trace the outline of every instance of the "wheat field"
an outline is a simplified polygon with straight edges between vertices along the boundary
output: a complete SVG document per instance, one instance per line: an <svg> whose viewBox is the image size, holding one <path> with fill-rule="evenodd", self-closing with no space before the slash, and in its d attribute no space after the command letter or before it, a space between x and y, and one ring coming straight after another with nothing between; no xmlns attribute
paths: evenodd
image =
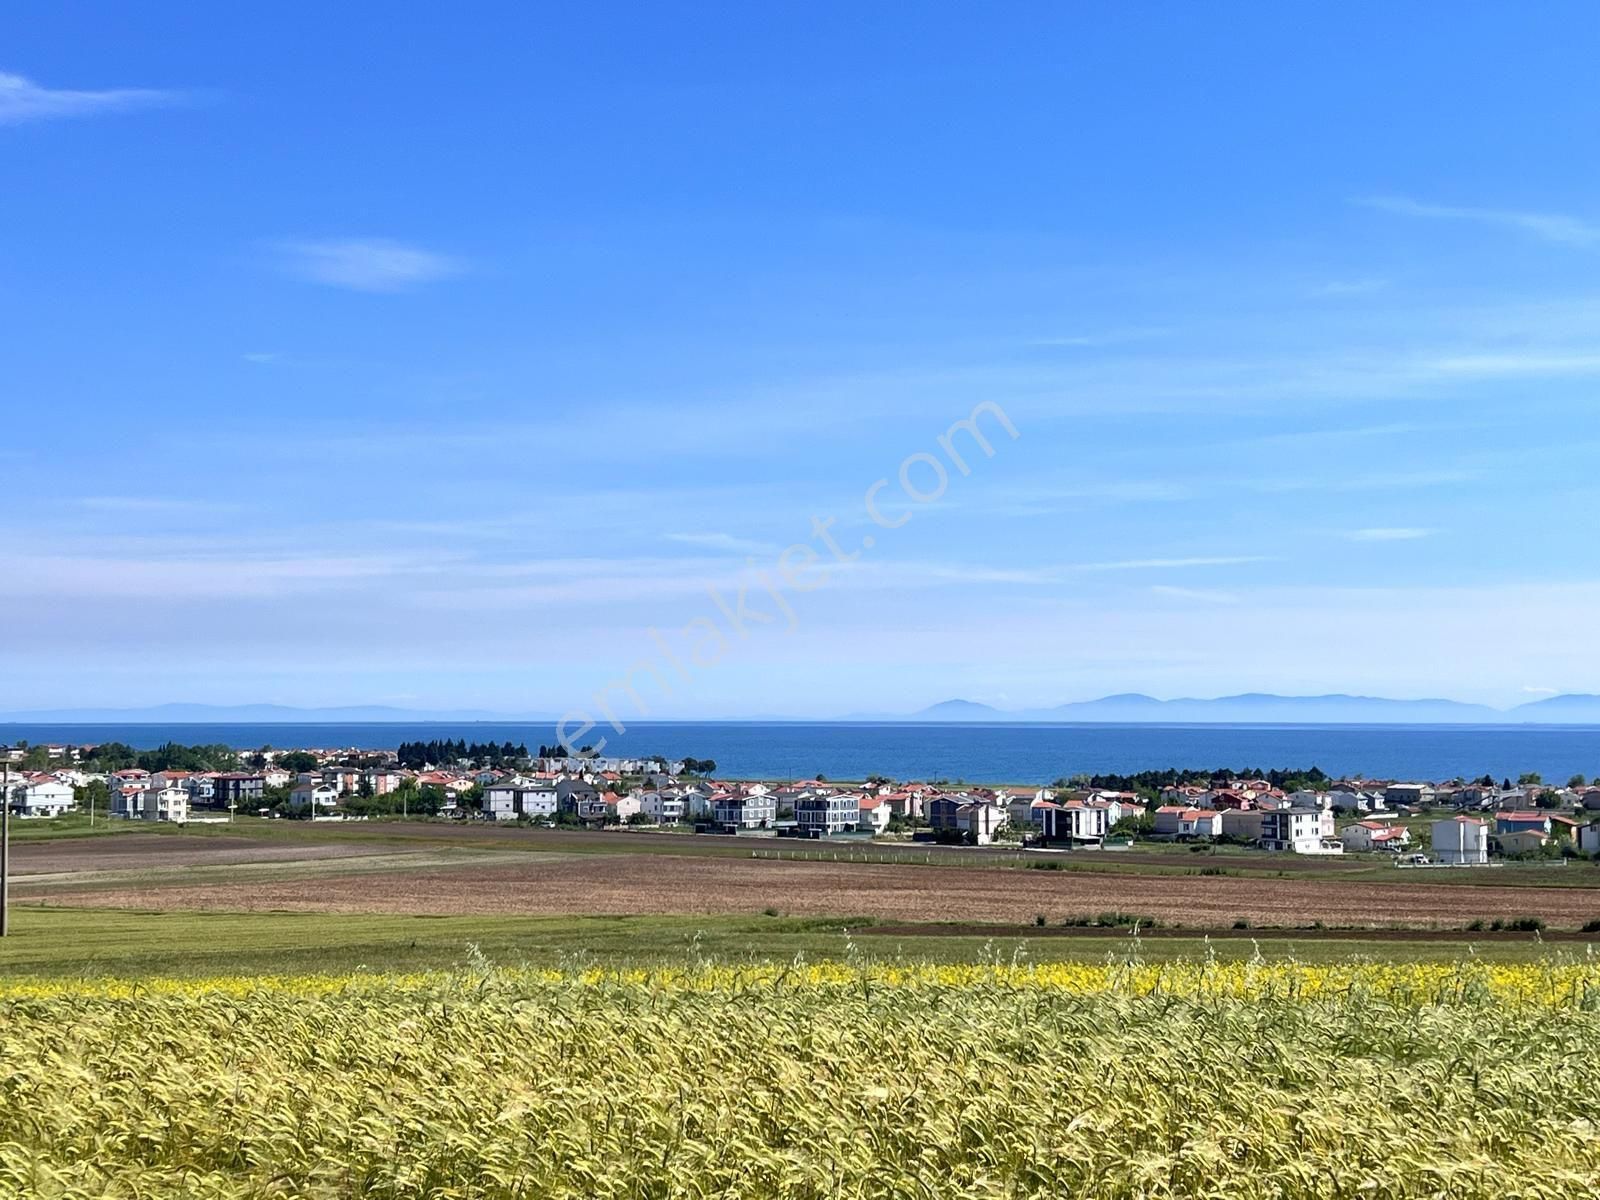
<svg viewBox="0 0 1600 1200"><path fill-rule="evenodd" d="M525 1197L1272 1197L1570 1197L1600 1193L1600 964L1555 958L1534 964L1303 965L1284 961L941 966L798 963L784 967L700 963L679 969L470 969L438 975L0 983L0 1195L8 1197Z"/></svg>

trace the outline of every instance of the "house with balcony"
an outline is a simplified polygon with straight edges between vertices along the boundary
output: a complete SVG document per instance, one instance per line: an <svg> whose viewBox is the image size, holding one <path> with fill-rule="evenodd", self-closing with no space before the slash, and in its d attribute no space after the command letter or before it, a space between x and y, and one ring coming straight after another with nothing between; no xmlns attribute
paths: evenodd
<svg viewBox="0 0 1600 1200"><path fill-rule="evenodd" d="M1313 807L1302 807L1263 812L1260 846L1266 850L1291 852L1301 854L1334 854L1343 852L1344 844L1335 838L1334 818L1331 810Z"/></svg>
<svg viewBox="0 0 1600 1200"><path fill-rule="evenodd" d="M769 829L776 820L777 802L773 794L721 793L714 799L713 816L716 824L726 829Z"/></svg>
<svg viewBox="0 0 1600 1200"><path fill-rule="evenodd" d="M175 785L148 788L139 794L139 808L129 816L139 820L184 824L188 822L191 799L189 788Z"/></svg>
<svg viewBox="0 0 1600 1200"><path fill-rule="evenodd" d="M861 824L860 797L852 793L809 791L794 803L796 827L801 836L818 838L856 831Z"/></svg>
<svg viewBox="0 0 1600 1200"><path fill-rule="evenodd" d="M1450 819L1434 821L1431 825L1431 839L1435 856L1440 863L1452 865L1480 865L1488 862L1489 834L1490 827L1486 821L1462 815Z"/></svg>
<svg viewBox="0 0 1600 1200"><path fill-rule="evenodd" d="M484 789L482 811L485 817L495 820L514 820L519 818L542 819L554 817L558 810L558 793L554 784L514 777Z"/></svg>
<svg viewBox="0 0 1600 1200"><path fill-rule="evenodd" d="M266 784L263 775L237 772L219 773L212 777L212 792L210 803L212 807L254 809L262 803Z"/></svg>
<svg viewBox="0 0 1600 1200"><path fill-rule="evenodd" d="M23 818L53 818L73 810L76 804L75 792L72 786L48 774L35 774L12 785L10 796L3 798L9 805L12 812Z"/></svg>
<svg viewBox="0 0 1600 1200"><path fill-rule="evenodd" d="M858 805L860 812L860 828L875 835L885 832L893 815L891 809L881 796L866 796L859 799Z"/></svg>

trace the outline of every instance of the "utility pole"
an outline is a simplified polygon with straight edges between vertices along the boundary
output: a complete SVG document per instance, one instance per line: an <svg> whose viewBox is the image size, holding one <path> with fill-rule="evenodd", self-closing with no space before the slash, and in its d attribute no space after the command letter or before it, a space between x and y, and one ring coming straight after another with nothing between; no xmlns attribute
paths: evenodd
<svg viewBox="0 0 1600 1200"><path fill-rule="evenodd" d="M0 755L5 759L0 767L0 786L0 939L9 935L9 830L11 799L9 777L10 747L0 747Z"/></svg>

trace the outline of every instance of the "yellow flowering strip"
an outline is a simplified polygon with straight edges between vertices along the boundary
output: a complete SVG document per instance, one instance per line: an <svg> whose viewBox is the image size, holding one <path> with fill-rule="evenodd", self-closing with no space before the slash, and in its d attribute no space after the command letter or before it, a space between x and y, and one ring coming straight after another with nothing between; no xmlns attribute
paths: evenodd
<svg viewBox="0 0 1600 1200"><path fill-rule="evenodd" d="M831 1200L836 1197L1399 1198L1562 1197L1600 1195L1600 1074L1588 1068L1600 1039L1600 968L1585 960L1531 963L1303 964L1284 962L693 965L681 968L481 970L443 974L5 982L0 985L0 1197L378 1198L780 1197Z"/></svg>

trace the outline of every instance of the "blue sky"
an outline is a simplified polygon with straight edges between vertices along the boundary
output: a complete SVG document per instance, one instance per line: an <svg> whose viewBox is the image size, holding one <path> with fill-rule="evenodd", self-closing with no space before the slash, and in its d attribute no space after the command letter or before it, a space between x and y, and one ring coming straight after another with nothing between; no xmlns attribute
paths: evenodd
<svg viewBox="0 0 1600 1200"><path fill-rule="evenodd" d="M1600 209L1594 19L1587 6L1053 6L564 7L18 5L0 13L0 447L0 708L259 700L562 712L720 621L717 651L639 692L652 716L903 712L956 694L1016 708L1133 689L1167 697L1258 690L1448 696L1510 705L1558 690L1600 690L1599 577L1591 535L1600 467ZM893 530L872 525L862 495L919 453L985 401L1014 423L937 496ZM811 533L817 516L854 558L786 593L792 616L734 633L708 588L727 601Z"/></svg>

